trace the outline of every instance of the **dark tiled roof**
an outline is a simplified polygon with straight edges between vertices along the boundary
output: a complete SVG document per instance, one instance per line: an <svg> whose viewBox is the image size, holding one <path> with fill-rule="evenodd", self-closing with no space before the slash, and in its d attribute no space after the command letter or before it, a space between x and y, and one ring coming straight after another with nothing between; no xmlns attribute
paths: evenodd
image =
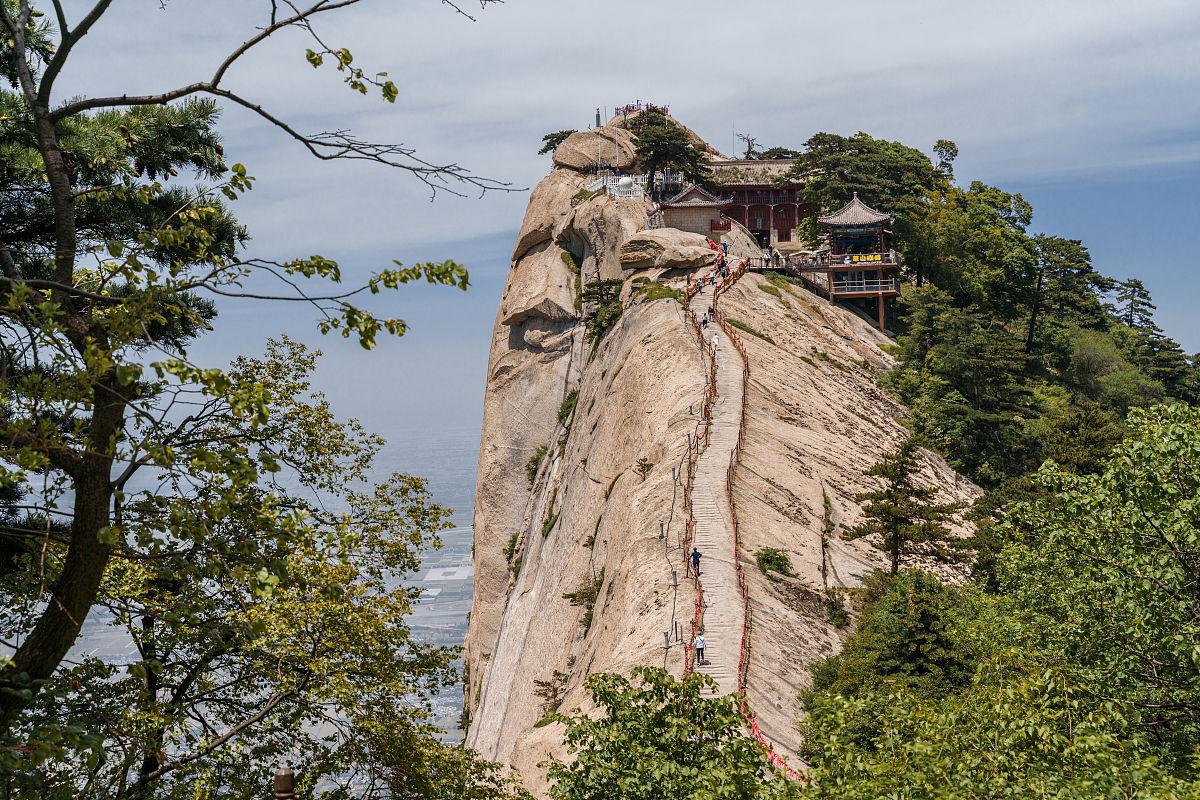
<svg viewBox="0 0 1200 800"><path fill-rule="evenodd" d="M818 221L823 224L837 226L862 226L873 225L893 221L890 215L871 208L861 201L855 192L853 199L841 209L829 215L818 217Z"/></svg>
<svg viewBox="0 0 1200 800"><path fill-rule="evenodd" d="M716 181L724 187L774 185L786 175L794 164L794 159L758 160L732 159L730 160L711 160L710 164Z"/></svg>
<svg viewBox="0 0 1200 800"><path fill-rule="evenodd" d="M729 201L720 199L698 186L692 185L660 205L664 208L722 208L729 205Z"/></svg>

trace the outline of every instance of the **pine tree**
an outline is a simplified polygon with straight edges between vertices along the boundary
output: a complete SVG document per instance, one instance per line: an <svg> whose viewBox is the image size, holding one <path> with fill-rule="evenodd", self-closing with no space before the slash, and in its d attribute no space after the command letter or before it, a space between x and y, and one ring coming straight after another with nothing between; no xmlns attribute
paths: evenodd
<svg viewBox="0 0 1200 800"><path fill-rule="evenodd" d="M637 137L636 152L648 175L652 177L660 169L671 168L683 174L686 179L701 186L713 187L713 176L704 153L694 147L686 131L667 116L658 111L644 111L637 115L629 125Z"/></svg>
<svg viewBox="0 0 1200 800"><path fill-rule="evenodd" d="M538 152L539 155L543 155L553 153L559 145L576 132L574 129L566 129L549 133L542 137L543 146Z"/></svg>
<svg viewBox="0 0 1200 800"><path fill-rule="evenodd" d="M1150 293L1139 279L1131 278L1117 284L1116 297L1118 305L1116 309L1123 322L1129 327L1140 330L1150 330L1154 328L1153 316L1156 306L1152 303Z"/></svg>
<svg viewBox="0 0 1200 800"><path fill-rule="evenodd" d="M875 546L890 556L890 574L897 575L902 557L921 550L927 551L938 557L945 557L952 534L944 524L961 507L956 504L938 504L934 502L936 495L935 489L916 485L913 479L918 467L916 443L911 435L894 451L885 455L866 474L884 479L883 489L857 494L856 501L864 504L865 522L845 532L843 538L851 540L878 533L881 541Z"/></svg>

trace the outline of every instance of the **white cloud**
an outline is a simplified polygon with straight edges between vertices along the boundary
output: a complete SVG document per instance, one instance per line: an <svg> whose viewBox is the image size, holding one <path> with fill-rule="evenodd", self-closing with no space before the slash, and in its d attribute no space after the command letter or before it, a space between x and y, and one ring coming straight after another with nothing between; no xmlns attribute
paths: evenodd
<svg viewBox="0 0 1200 800"><path fill-rule="evenodd" d="M733 126L754 132L762 142L797 145L816 130L866 130L926 147L942 135L959 141L962 167L998 180L1197 159L1196 137L1170 140L1165 134L1200 130L1200 109L1188 101L1200 84L1200 58L1194 45L1200 26L1194 4L1182 2L940 2L645 2L641 0L517 0L482 11L471 24L435 1L396 3L369 0L323 27L328 42L350 46L363 66L389 70L402 89L395 108L347 92L330 69L315 73L301 59L302 36L288 36L233 68L230 83L301 125L316 129L349 125L367 135L415 144L430 160L454 159L482 173L529 185L545 172L545 160L534 155L542 131L587 124L593 109L638 97L670 103L680 117L727 150ZM513 227L522 202L509 198L428 209L424 191L385 169L315 169L301 149L242 114L230 114L230 149L252 163L273 194L285 186L295 205L277 197L266 207L259 235L316 217L371 239L377 235L358 222L366 209L409 221L422 240L452 239L455 231L478 235ZM242 0L172 3L159 12L157 0L142 0L96 30L70 78L86 92L153 89L205 75L216 54L252 29L264 4ZM319 190L321 202L312 207L310 191Z"/></svg>
<svg viewBox="0 0 1200 800"><path fill-rule="evenodd" d="M349 127L368 137L412 144L430 161L451 160L525 188L546 174L547 158L535 155L542 133L587 125L596 109L637 98L669 103L676 114L720 148L729 150L732 128L754 133L762 144L798 145L816 131L869 132L927 148L940 136L960 144L959 176L1019 186L1099 176L1150 165L1186 165L1200 162L1200 48L1200 17L1193 0L1010 0L1004 3L976 0L862 0L858 2L670 0L513 0L481 11L475 24L458 17L436 0L365 0L358 8L329 18L322 30L330 44L351 46L359 65L388 70L402 91L395 106L348 92L332 69L311 70L302 58L303 36L286 36L233 68L229 83L306 130ZM364 269L440 242L451 257L457 242L500 235L517 227L526 201L524 194L429 200L425 189L403 173L363 164L316 164L303 149L241 110L230 110L222 127L232 156L248 163L260 186L237 209L264 252L351 254ZM66 79L73 93L156 90L207 75L218 54L240 41L261 19L262 0L172 0L162 12L158 0L125 0L84 42ZM69 3L76 17L84 4Z"/></svg>

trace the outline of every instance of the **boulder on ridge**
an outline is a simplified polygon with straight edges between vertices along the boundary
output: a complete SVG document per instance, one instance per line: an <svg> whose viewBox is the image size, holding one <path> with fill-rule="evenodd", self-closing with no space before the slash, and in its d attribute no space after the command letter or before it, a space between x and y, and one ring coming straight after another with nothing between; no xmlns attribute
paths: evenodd
<svg viewBox="0 0 1200 800"><path fill-rule="evenodd" d="M622 268L626 270L635 270L651 268L698 268L716 264L716 252L708 246L706 236L671 228L657 228L636 233L625 241L620 248L619 257Z"/></svg>
<svg viewBox="0 0 1200 800"><path fill-rule="evenodd" d="M586 172L595 168L598 160L602 160L609 165L628 172L634 169L637 159L633 135L623 128L608 126L582 131L578 131L572 134L555 149L553 159L556 166L582 172Z"/></svg>

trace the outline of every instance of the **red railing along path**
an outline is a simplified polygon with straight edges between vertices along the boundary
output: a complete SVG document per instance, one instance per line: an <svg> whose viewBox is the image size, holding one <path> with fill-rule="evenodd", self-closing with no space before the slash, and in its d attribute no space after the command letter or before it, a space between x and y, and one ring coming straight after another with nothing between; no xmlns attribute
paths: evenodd
<svg viewBox="0 0 1200 800"><path fill-rule="evenodd" d="M805 778L779 755L759 728L756 717L749 705L746 693L746 678L749 664L752 611L745 574L738 554L740 550L740 533L736 505L733 494L733 471L741 455L745 427L746 407L748 393L749 363L748 356L743 343L735 328L729 324L718 307L718 300L721 294L747 271L750 265L749 259L744 259L716 287L712 308L713 318L720 326L741 357L743 365L742 378L742 404L737 437L726 475L726 491L732 515L734 546L734 563L744 606L744 619L737 672L739 709L752 736L763 745L767 752L769 761L791 779L801 781Z"/></svg>
<svg viewBox="0 0 1200 800"><path fill-rule="evenodd" d="M699 322L690 306L691 299L700 291L700 283L689 280L685 292L684 306L687 320L703 351L709 356L704 395L700 411L700 422L698 430L689 450L685 475L683 507L686 519L682 551L684 561L685 575L689 573L688 564L695 526L692 504L692 495L697 461L708 443L711 431L712 406L716 398L716 382L715 359L709 351L709 346L702 333ZM691 634L684 650L684 674L693 671L695 654L693 642L702 624L704 603L703 587L698 575L693 576L696 597L694 612L691 624Z"/></svg>

